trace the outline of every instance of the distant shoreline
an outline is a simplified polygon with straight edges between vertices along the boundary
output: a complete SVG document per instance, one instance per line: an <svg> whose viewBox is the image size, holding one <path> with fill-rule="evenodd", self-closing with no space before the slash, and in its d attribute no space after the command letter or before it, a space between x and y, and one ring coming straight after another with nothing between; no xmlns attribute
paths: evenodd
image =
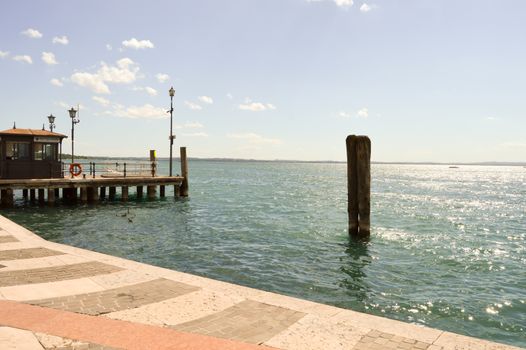
<svg viewBox="0 0 526 350"><path fill-rule="evenodd" d="M526 162L498 162L494 161L480 162L399 162L395 161L391 162L379 161L372 161L371 164L413 165L433 165L456 166L521 166L526 167ZM231 162L250 162L273 163L301 163L324 164L345 164L347 161L318 160L314 161L296 160L265 160L249 159L227 158L201 158L189 157L188 159L192 161L208 161ZM76 159L81 160L101 159L108 160L125 160L146 161L150 159L147 157L118 157L96 156L84 156L75 156ZM65 161L71 159L70 155L64 155L63 153L62 158ZM158 160L168 161L169 157L161 157ZM174 160L178 160L180 157L174 157Z"/></svg>

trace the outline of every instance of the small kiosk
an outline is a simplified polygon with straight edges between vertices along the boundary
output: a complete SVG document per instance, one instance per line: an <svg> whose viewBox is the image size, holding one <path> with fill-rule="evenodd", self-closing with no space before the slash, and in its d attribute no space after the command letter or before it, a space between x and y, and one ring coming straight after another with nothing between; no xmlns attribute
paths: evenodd
<svg viewBox="0 0 526 350"><path fill-rule="evenodd" d="M63 177L62 170L61 156L62 140L68 136L61 134L45 130L31 129L19 129L14 127L11 129L0 131L0 179L30 179L59 178Z"/></svg>

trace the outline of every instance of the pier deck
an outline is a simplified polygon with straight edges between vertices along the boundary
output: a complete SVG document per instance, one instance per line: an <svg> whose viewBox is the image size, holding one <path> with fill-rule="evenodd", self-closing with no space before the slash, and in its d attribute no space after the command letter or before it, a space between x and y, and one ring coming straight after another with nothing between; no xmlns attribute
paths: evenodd
<svg viewBox="0 0 526 350"><path fill-rule="evenodd" d="M86 178L80 177L71 178L71 177L48 179L0 179L0 190L9 189L17 190L47 188L53 189L60 188L104 187L140 186L157 185L180 185L184 178L180 176L158 176L154 177L150 176L109 177L95 176L97 177L87 176Z"/></svg>
<svg viewBox="0 0 526 350"><path fill-rule="evenodd" d="M84 177L71 177L47 179L0 179L0 202L3 207L9 207L14 205L14 191L18 190L22 190L22 195L25 200L36 201L53 205L60 197L62 188L62 198L71 201L93 202L106 197L106 188L108 188L108 196L110 200L114 199L117 192L117 188L120 188L120 196L123 201L128 200L129 192L129 187L136 187L136 193L138 198L143 197L143 186L147 189L146 193L150 199L155 197L157 192L157 186L161 197L165 197L165 190L166 186L174 186L174 196L188 196L188 190L187 185L183 186L185 183L185 177L179 176L131 176L125 177L88 176Z"/></svg>
<svg viewBox="0 0 526 350"><path fill-rule="evenodd" d="M369 350L379 349L440 350L464 349L509 350L518 348L374 316L174 271L47 241L0 215L0 349L70 350L87 348L103 350L118 349L291 349L311 350L342 349Z"/></svg>

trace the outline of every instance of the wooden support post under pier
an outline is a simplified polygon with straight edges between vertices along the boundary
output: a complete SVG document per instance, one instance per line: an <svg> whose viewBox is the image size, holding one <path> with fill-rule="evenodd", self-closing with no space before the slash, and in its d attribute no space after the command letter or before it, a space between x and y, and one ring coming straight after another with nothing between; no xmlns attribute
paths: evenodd
<svg viewBox="0 0 526 350"><path fill-rule="evenodd" d="M43 188L39 188L38 191L38 201L40 205L44 204L45 202L45 190Z"/></svg>
<svg viewBox="0 0 526 350"><path fill-rule="evenodd" d="M183 182L182 180L180 191L180 195L186 197L188 196L189 189L188 178L188 163L187 158L186 147L180 147L180 151L181 171L181 175L183 178Z"/></svg>
<svg viewBox="0 0 526 350"><path fill-rule="evenodd" d="M178 198L179 196L180 198L180 185L176 184L178 185L174 185L174 197Z"/></svg>
<svg viewBox="0 0 526 350"><path fill-rule="evenodd" d="M111 201L115 200L116 192L116 187L112 186L110 186L109 189L109 200Z"/></svg>
<svg viewBox="0 0 526 350"><path fill-rule="evenodd" d="M4 207L12 207L14 204L14 193L12 189L4 189L0 191L1 202L1 206Z"/></svg>
<svg viewBox="0 0 526 350"><path fill-rule="evenodd" d="M155 199L156 193L156 186L149 185L148 187L147 185L147 196L149 200Z"/></svg>
<svg viewBox="0 0 526 350"><path fill-rule="evenodd" d="M101 200L105 199L106 195L106 188L107 187L104 186L100 187L100 198Z"/></svg>
<svg viewBox="0 0 526 350"><path fill-rule="evenodd" d="M128 186L122 186L121 191L121 201L125 202L126 201L128 200L129 194L129 190Z"/></svg>
<svg viewBox="0 0 526 350"><path fill-rule="evenodd" d="M163 185L161 185L159 186L160 190L160 196L161 198L165 197L165 186Z"/></svg>
<svg viewBox="0 0 526 350"><path fill-rule="evenodd" d="M30 201L33 202L36 200L35 189L31 189L29 190L30 196Z"/></svg>
<svg viewBox="0 0 526 350"><path fill-rule="evenodd" d="M47 201L48 205L54 205L55 203L55 189L48 188L47 191Z"/></svg>
<svg viewBox="0 0 526 350"><path fill-rule="evenodd" d="M346 138L347 154L348 190L348 217L349 221L348 225L349 235L367 237L370 233L370 166L371 148L371 140L366 136L359 136L351 135Z"/></svg>
<svg viewBox="0 0 526 350"><path fill-rule="evenodd" d="M88 196L88 202L94 202L99 200L99 198L98 187L89 187L87 188Z"/></svg>
<svg viewBox="0 0 526 350"><path fill-rule="evenodd" d="M143 186L137 186L137 195L136 195L138 199L144 198L143 197Z"/></svg>
<svg viewBox="0 0 526 350"><path fill-rule="evenodd" d="M55 188L54 190L54 194L55 198L56 199L60 198L60 192L59 188Z"/></svg>
<svg viewBox="0 0 526 350"><path fill-rule="evenodd" d="M80 199L82 203L86 203L88 200L88 192L87 187L81 187L80 190Z"/></svg>
<svg viewBox="0 0 526 350"><path fill-rule="evenodd" d="M23 198L26 202L28 198L28 189L23 189L22 191L23 195Z"/></svg>

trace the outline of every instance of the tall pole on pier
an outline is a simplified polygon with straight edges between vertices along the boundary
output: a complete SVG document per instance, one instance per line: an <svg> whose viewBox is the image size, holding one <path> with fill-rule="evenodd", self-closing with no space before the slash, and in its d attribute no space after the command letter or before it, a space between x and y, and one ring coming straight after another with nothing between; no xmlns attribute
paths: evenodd
<svg viewBox="0 0 526 350"><path fill-rule="evenodd" d="M71 140L72 152L71 156L72 158L71 163L74 163L74 125L80 122L80 120L75 118L76 117L77 109L76 111L73 107L68 111L69 113L69 115L72 121Z"/></svg>
<svg viewBox="0 0 526 350"><path fill-rule="evenodd" d="M172 176L172 164L173 160L172 155L173 157L173 141L175 137L174 138L173 131L173 98L175 94L175 90L174 90L173 86L172 86L169 91L169 95L171 100L170 117L170 137L169 135L170 143L170 150L169 171L169 176Z"/></svg>

